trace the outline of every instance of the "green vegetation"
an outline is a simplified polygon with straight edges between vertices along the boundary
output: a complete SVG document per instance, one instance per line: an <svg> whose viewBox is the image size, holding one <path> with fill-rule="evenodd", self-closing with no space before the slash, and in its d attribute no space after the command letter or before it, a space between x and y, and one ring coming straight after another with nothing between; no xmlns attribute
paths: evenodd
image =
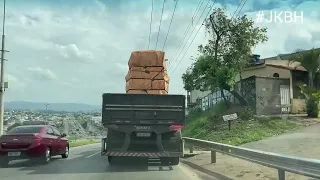
<svg viewBox="0 0 320 180"><path fill-rule="evenodd" d="M199 110L194 110L189 114L186 126L183 130L183 135L187 137L191 137L201 139L233 145L239 145L250 142L259 140L281 134L290 130L297 129L299 125L289 120L285 120L278 118L258 118L254 117L249 108L245 108L241 110L243 111L238 111L239 120L231 122L231 131L228 130L228 123L223 121L222 116L226 114L234 113L233 108L229 108L223 103L218 103L215 108L204 112L202 112Z"/></svg>
<svg viewBox="0 0 320 180"><path fill-rule="evenodd" d="M260 43L266 42L268 39L266 35L267 29L263 28L255 27L253 19L248 19L247 16L238 16L231 19L227 14L226 9L215 8L209 18L206 19L204 23L206 30L209 34L207 43L198 47L199 55L195 57L193 63L182 76L184 84L184 89L188 91L197 90L208 90L215 91L220 88L222 96L227 103L223 90L229 91L242 105L246 106L249 104L244 97L234 88L236 75L240 74L240 83L242 83L242 77L241 72L253 62L251 58L253 48Z"/></svg>
<svg viewBox="0 0 320 180"><path fill-rule="evenodd" d="M308 85L304 84L300 85L301 92L305 95L306 99L306 110L309 117L318 117L319 112L318 107L319 102L320 98L320 93L319 89L314 86L314 81L318 76L319 78L320 68L320 49L313 49L315 48L308 50L298 50L295 56L291 59L291 63L298 62L307 70L308 74Z"/></svg>
<svg viewBox="0 0 320 180"><path fill-rule="evenodd" d="M318 117L319 113L319 109L320 93L319 89L311 87L310 85L302 84L299 85L299 86L303 95L305 96L306 100L306 110L308 117L310 117L314 118Z"/></svg>
<svg viewBox="0 0 320 180"><path fill-rule="evenodd" d="M86 139L84 140L79 140L71 142L70 143L70 147L74 147L86 145L90 144L99 143L100 141L93 139Z"/></svg>

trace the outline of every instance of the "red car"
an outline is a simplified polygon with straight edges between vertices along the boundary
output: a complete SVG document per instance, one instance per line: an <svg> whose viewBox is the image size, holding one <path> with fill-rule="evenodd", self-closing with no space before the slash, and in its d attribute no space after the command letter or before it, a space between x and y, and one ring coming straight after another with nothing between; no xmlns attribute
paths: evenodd
<svg viewBox="0 0 320 180"><path fill-rule="evenodd" d="M38 160L43 163L48 163L52 156L60 155L64 158L68 158L69 152L69 143L66 134L59 132L55 127L47 125L27 125L23 126L19 126L12 129L7 132L6 135L2 135L0 138L0 166L7 166L11 160L25 159Z"/></svg>

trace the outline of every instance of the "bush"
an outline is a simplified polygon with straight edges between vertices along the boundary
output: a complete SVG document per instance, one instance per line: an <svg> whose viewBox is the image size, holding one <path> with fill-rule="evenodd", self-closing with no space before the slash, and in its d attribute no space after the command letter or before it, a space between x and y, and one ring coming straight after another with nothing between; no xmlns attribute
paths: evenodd
<svg viewBox="0 0 320 180"><path fill-rule="evenodd" d="M244 110L244 111L239 113L239 118L242 120L250 120L254 119L254 112L251 107L247 106L246 106Z"/></svg>
<svg viewBox="0 0 320 180"><path fill-rule="evenodd" d="M318 112L319 114L318 107L318 103L316 99L314 98L309 98L306 103L306 108L308 116L309 117L314 117L314 118L318 117Z"/></svg>

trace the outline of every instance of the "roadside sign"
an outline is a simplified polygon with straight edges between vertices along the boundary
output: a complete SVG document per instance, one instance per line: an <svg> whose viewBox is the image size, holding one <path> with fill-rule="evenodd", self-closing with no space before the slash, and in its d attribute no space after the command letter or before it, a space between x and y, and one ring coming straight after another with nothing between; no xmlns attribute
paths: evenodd
<svg viewBox="0 0 320 180"><path fill-rule="evenodd" d="M238 119L238 117L236 113L232 113L234 114L225 115L223 116L223 120L226 121L230 121Z"/></svg>
<svg viewBox="0 0 320 180"><path fill-rule="evenodd" d="M232 113L234 114L225 115L223 116L223 120L228 122L228 128L230 132L231 129L231 121L238 119L238 117L236 113Z"/></svg>

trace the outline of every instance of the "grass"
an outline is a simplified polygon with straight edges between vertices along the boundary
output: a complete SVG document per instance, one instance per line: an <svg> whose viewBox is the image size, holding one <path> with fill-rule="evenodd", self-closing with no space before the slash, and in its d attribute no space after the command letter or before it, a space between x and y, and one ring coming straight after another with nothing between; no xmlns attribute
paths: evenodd
<svg viewBox="0 0 320 180"><path fill-rule="evenodd" d="M90 144L99 143L99 141L94 139L87 139L83 140L79 140L70 142L70 147L74 147L86 145Z"/></svg>
<svg viewBox="0 0 320 180"><path fill-rule="evenodd" d="M230 114L230 109L225 106L226 105L220 103L216 105L216 107L211 110L204 112L193 112L188 116L188 120L186 126L182 132L185 137L190 137L228 144L233 145L239 145L244 144L249 142L261 140L267 137L275 136L300 127L298 124L289 120L285 120L278 118L253 118L253 116L249 117L250 115L246 114L247 112L240 111L238 115L241 119L231 122L231 132L228 128L228 123L222 120L222 116L225 114Z"/></svg>

